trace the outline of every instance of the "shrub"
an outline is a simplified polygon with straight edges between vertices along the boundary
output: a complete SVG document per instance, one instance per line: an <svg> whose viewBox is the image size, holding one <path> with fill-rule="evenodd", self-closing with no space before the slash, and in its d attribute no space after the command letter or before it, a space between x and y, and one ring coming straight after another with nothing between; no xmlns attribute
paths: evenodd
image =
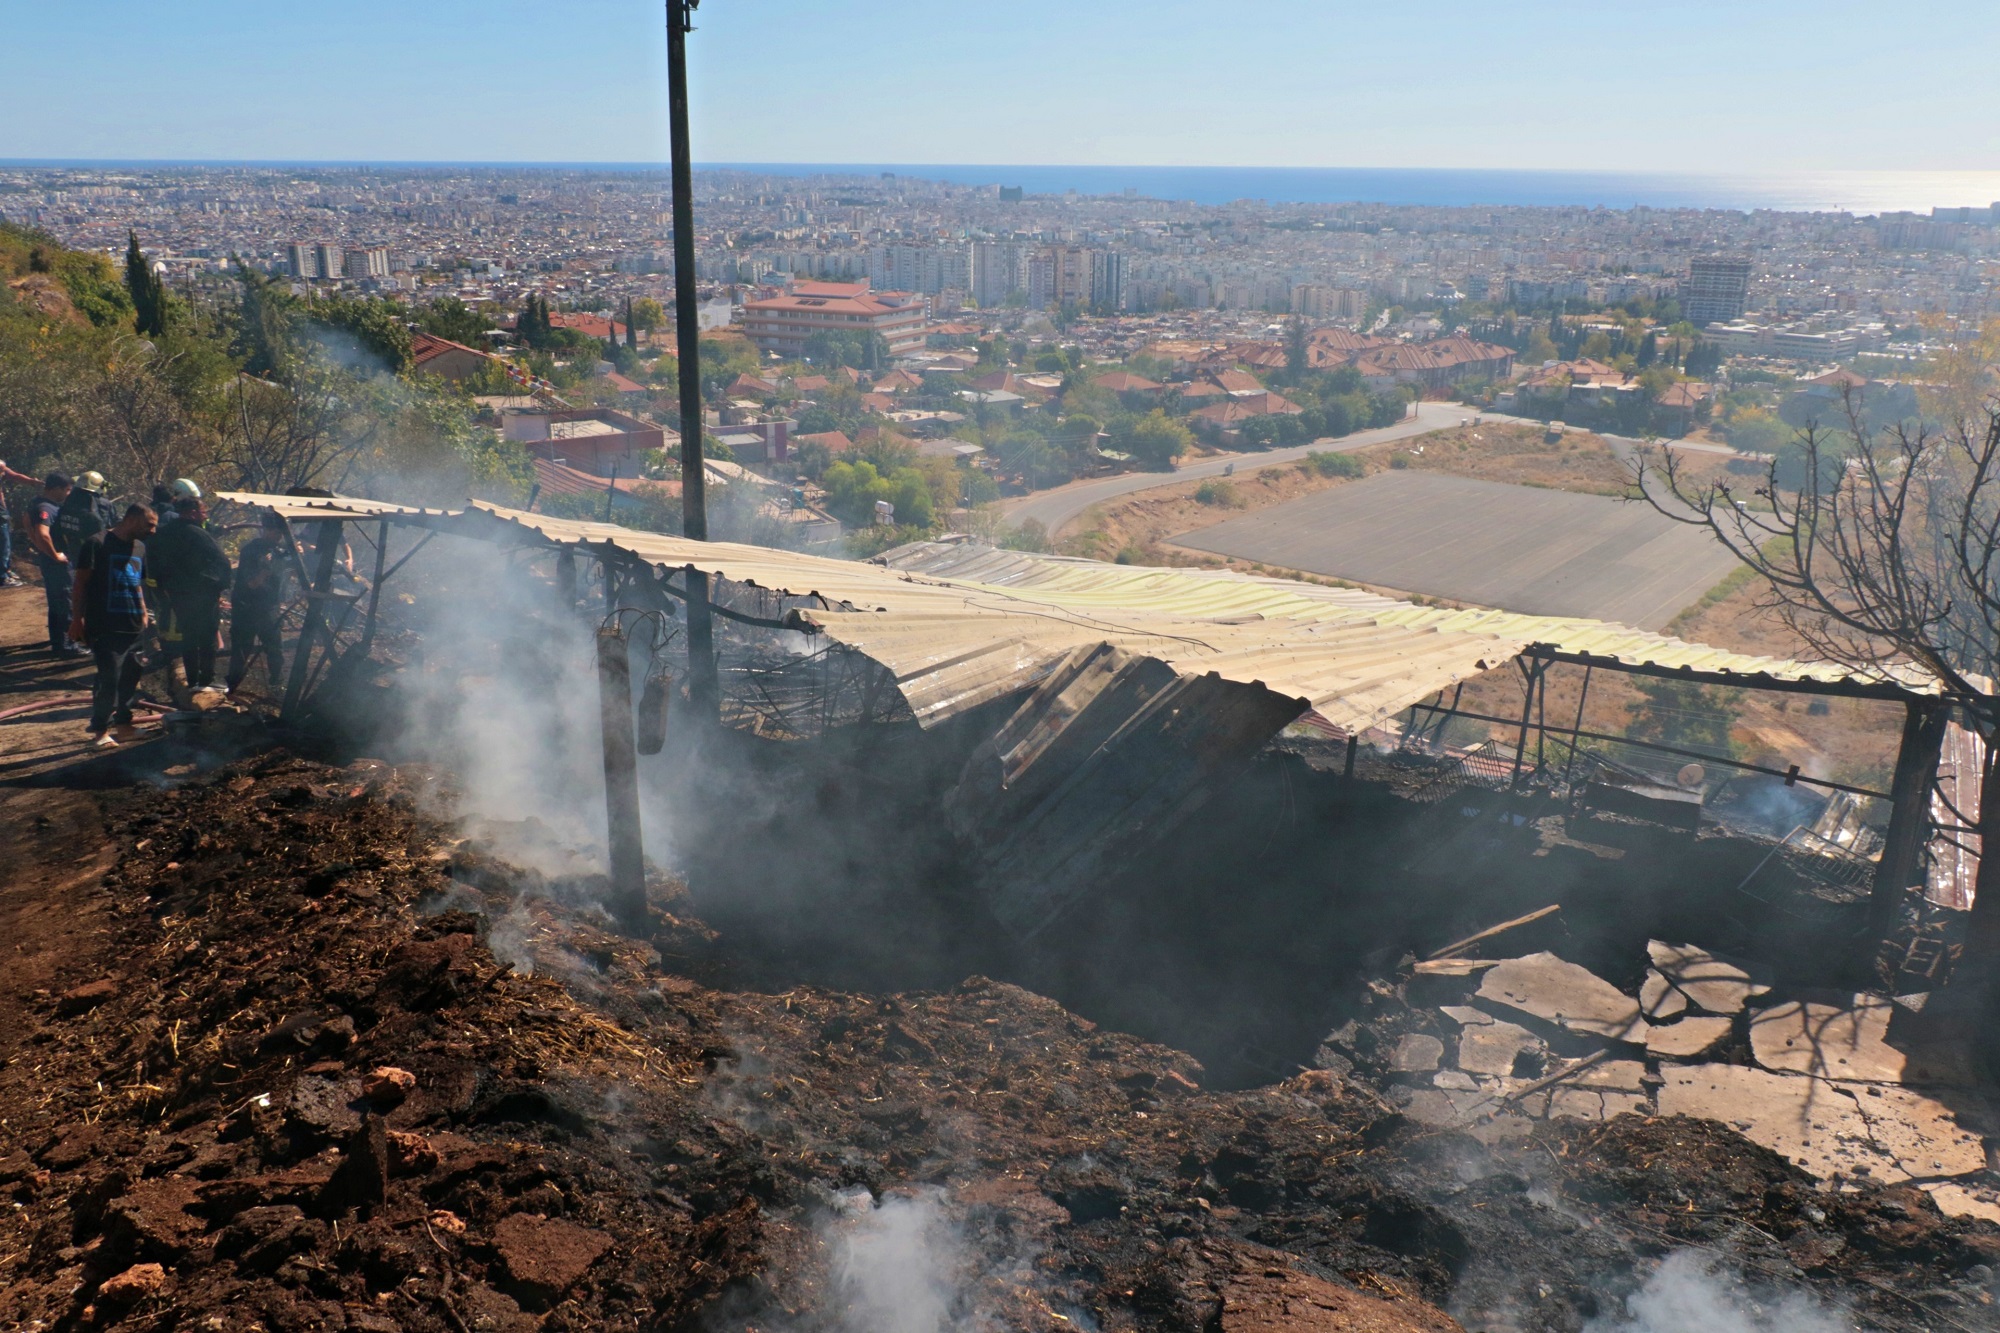
<svg viewBox="0 0 2000 1333"><path fill-rule="evenodd" d="M1407 451L1398 450L1391 454L1388 465L1393 469L1401 470L1409 468L1413 462L1413 456Z"/></svg>
<svg viewBox="0 0 2000 1333"><path fill-rule="evenodd" d="M1193 498L1199 503L1204 505L1235 508L1241 506L1243 502L1235 486L1230 482L1207 481L1197 488Z"/></svg>
<svg viewBox="0 0 2000 1333"><path fill-rule="evenodd" d="M1360 459L1348 454L1323 451L1316 451L1306 455L1306 463L1322 477L1357 478L1365 475L1365 466Z"/></svg>

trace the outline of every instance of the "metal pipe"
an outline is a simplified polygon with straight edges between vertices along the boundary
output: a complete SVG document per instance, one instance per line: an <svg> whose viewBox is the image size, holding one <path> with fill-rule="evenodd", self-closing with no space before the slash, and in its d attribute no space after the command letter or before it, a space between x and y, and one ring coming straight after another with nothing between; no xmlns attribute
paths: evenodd
<svg viewBox="0 0 2000 1333"><path fill-rule="evenodd" d="M626 930L638 933L647 924L642 829L639 796L628 640L614 619L598 629L596 643L606 807L609 890L607 908Z"/></svg>
<svg viewBox="0 0 2000 1333"><path fill-rule="evenodd" d="M307 609L300 635L295 645L292 669L280 712L282 718L290 719L294 714L308 681L311 647L324 622L324 604L339 557L345 523L339 517L312 520L332 527L320 529L319 559L313 585L307 595Z"/></svg>
<svg viewBox="0 0 2000 1333"><path fill-rule="evenodd" d="M683 567L688 591L686 597L689 670L688 688L690 709L695 717L703 721L714 720L719 714L719 688L713 636L709 576L692 565Z"/></svg>
<svg viewBox="0 0 2000 1333"><path fill-rule="evenodd" d="M376 631L380 592L384 578L389 529L389 522L384 518L379 524L376 545L376 560L374 577L371 586L364 631L360 650L364 656L370 651Z"/></svg>
<svg viewBox="0 0 2000 1333"><path fill-rule="evenodd" d="M703 423L699 357L699 313L697 304L685 41L698 0L666 0L676 331L680 407L683 535L692 540L708 540L702 431Z"/></svg>

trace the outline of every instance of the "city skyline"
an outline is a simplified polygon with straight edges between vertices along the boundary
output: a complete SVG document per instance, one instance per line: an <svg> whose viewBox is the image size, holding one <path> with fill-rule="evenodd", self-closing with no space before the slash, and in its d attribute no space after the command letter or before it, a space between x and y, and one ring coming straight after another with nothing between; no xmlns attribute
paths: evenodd
<svg viewBox="0 0 2000 1333"><path fill-rule="evenodd" d="M1925 6L1924 23L1862 3L1765 3L1752 12L1701 0L1680 6L1671 25L1613 10L1578 24L1574 10L1539 2L1501 14L1455 2L1427 14L1422 35L1400 13L1272 0L1237 6L1223 22L1190 4L1027 5L950 17L897 0L860 15L786 0L752 6L710 0L691 42L695 157L704 162L857 162L1729 172L2000 169L2000 96L1978 66L2000 35L2000 10L1951 2ZM573 163L652 162L664 157L664 62L660 7L626 0L580 0L557 11L522 1L404 9L362 0L311 32L240 0L202 0L167 13L117 0L25 12L9 21L14 67L0 94L0 155L11 159ZM1955 133L1937 135L1935 99L1909 91L1913 80L1950 91ZM118 77L77 78L81 52Z"/></svg>

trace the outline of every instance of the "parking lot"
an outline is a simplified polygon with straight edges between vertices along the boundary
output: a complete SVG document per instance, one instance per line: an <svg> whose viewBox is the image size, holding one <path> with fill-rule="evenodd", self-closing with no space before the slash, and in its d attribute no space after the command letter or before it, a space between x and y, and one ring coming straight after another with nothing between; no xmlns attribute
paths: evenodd
<svg viewBox="0 0 2000 1333"><path fill-rule="evenodd" d="M1410 470L1387 472L1177 536L1171 540L1185 547L1407 592L1530 613L1587 616L1658 630L1732 570L1736 563L1705 531L1672 522L1646 506L1612 499Z"/></svg>

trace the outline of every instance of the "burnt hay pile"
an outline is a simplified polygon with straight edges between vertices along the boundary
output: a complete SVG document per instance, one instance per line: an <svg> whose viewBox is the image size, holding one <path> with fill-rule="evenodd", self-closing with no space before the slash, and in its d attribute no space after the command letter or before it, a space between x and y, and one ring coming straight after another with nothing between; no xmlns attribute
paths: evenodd
<svg viewBox="0 0 2000 1333"><path fill-rule="evenodd" d="M609 935L556 887L462 849L415 812L428 775L365 761L342 769L276 754L131 803L114 831L125 855L105 884L118 924L106 958L44 997L39 1029L1 1075L0 1327L17 1328L379 1329L858 1328L850 1230L899 1199L926 1210L925 1292L947 1327L1447 1330L1449 1307L1474 1327L1576 1329L1636 1286L1638 1260L1698 1244L1770 1278L1827 1284L1869 1321L1891 1328L1994 1327L1983 1284L2000 1255L2000 1230L1946 1220L1915 1190L1825 1196L1780 1160L1716 1125L1674 1120L1534 1124L1509 1133L1438 1133L1404 1120L1362 1079L1320 1070L1250 1092L1211 1094L1188 1056L1106 1031L1018 987L974 977L945 993L730 992L725 947L665 884L650 944Z"/></svg>

